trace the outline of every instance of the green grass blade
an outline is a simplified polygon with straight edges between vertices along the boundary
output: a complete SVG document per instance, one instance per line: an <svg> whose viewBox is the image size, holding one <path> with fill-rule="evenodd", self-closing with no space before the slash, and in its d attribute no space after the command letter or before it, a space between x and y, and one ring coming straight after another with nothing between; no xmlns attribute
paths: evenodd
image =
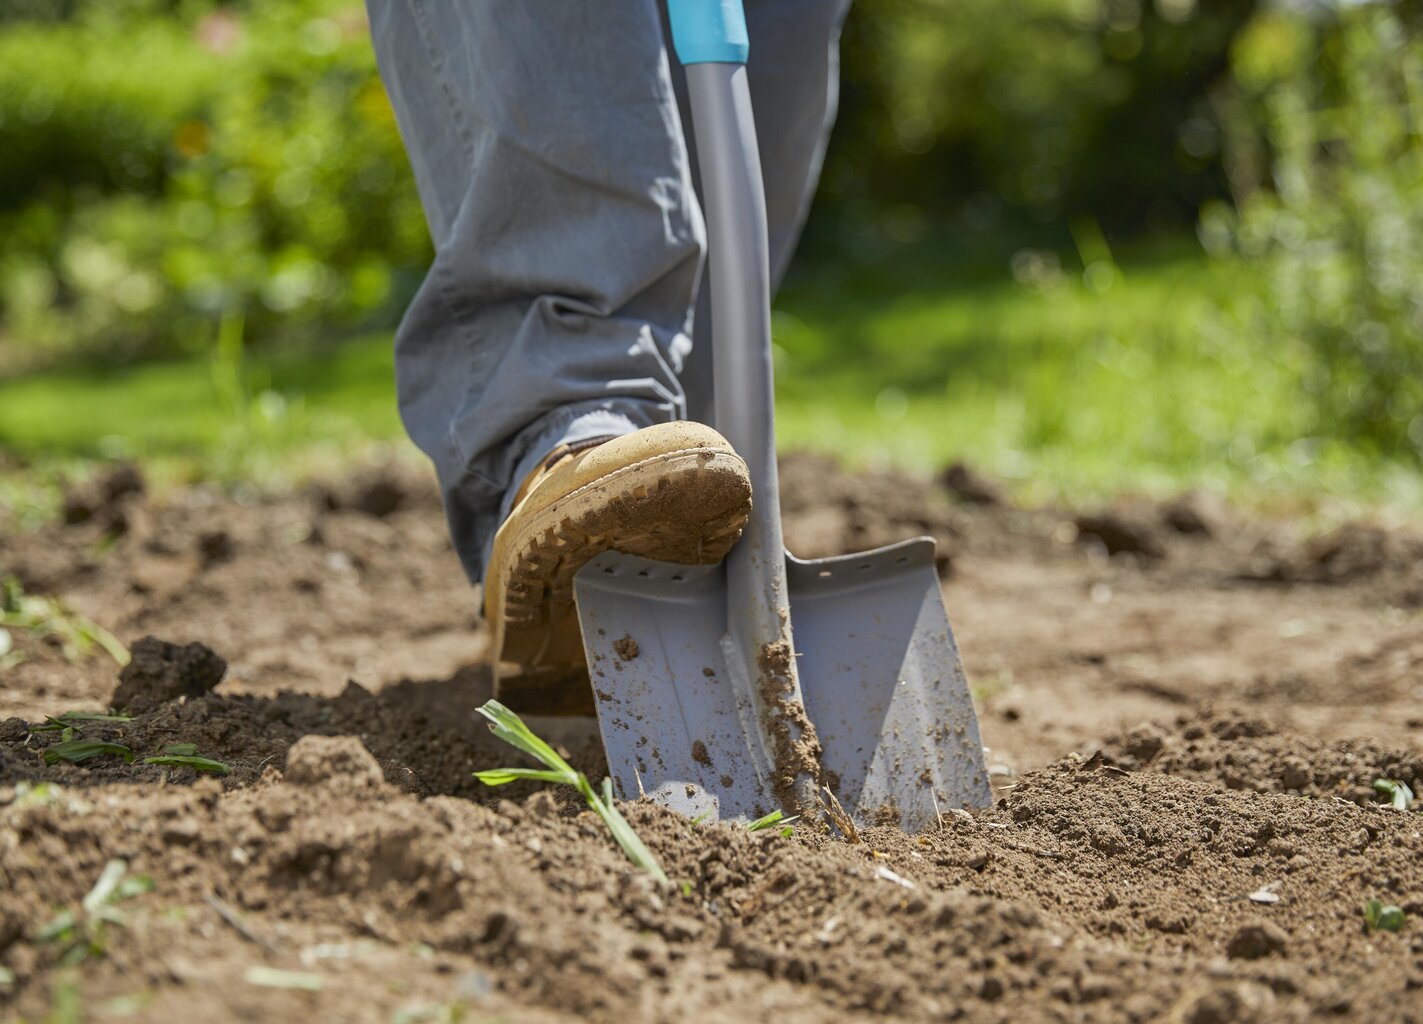
<svg viewBox="0 0 1423 1024"><path fill-rule="evenodd" d="M83 628L88 634L111 658L120 667L127 667L132 657L124 644L105 628L91 621L86 620L83 624Z"/></svg>
<svg viewBox="0 0 1423 1024"><path fill-rule="evenodd" d="M115 857L107 862L98 880L82 901L82 907L86 916L94 916L99 908L110 901L115 894L128 869L127 861Z"/></svg>
<svg viewBox="0 0 1423 1024"><path fill-rule="evenodd" d="M660 881L666 883L668 879L656 858L617 809L612 788L612 780L604 779L602 799L595 799L593 808L607 824L615 839L631 861Z"/></svg>
<svg viewBox="0 0 1423 1024"><path fill-rule="evenodd" d="M476 710L491 722L491 731L499 738L544 763L550 770L504 768L476 772L474 776L487 785L496 786L519 780L541 781L574 786L593 810L599 815L612 833L615 840L633 864L665 883L668 879L656 859L616 808L610 778L604 782L604 796L601 800L584 774L576 771L547 743L535 735L517 715L498 701L490 700Z"/></svg>
<svg viewBox="0 0 1423 1024"><path fill-rule="evenodd" d="M521 780L541 781L557 784L567 784L568 780L562 772L531 769L502 768L475 772L475 777L484 784L491 786L498 786Z"/></svg>
<svg viewBox="0 0 1423 1024"><path fill-rule="evenodd" d="M797 820L800 816L785 817L782 810L778 809L755 821L748 823L747 830L752 833L769 829L781 822L788 826Z"/></svg>
<svg viewBox="0 0 1423 1024"><path fill-rule="evenodd" d="M168 744L164 747L164 753L168 755L187 756L196 754L196 744L192 743L174 743Z"/></svg>
<svg viewBox="0 0 1423 1024"><path fill-rule="evenodd" d="M533 733L518 715L496 700L490 700L475 710L491 722L491 731L499 738L534 757L550 769L565 774L567 783L573 784L574 770L551 746Z"/></svg>
<svg viewBox="0 0 1423 1024"><path fill-rule="evenodd" d="M1414 794L1410 787L1402 781L1385 779L1380 778L1374 781L1373 786L1375 791L1388 798L1392 807L1399 810L1408 810L1414 799Z"/></svg>
<svg viewBox="0 0 1423 1024"><path fill-rule="evenodd" d="M69 740L49 747L44 751L43 758L46 765L54 765L62 761L77 764L99 756L109 755L122 757L125 762L132 762L135 755L130 748L121 744L97 741Z"/></svg>
<svg viewBox="0 0 1423 1024"><path fill-rule="evenodd" d="M62 937L71 932L77 926L77 916L71 911L66 910L58 914L43 926L37 934L37 939L42 942L52 941Z"/></svg>
<svg viewBox="0 0 1423 1024"><path fill-rule="evenodd" d="M115 893L114 902L125 901L139 895L153 891L155 884L152 878L147 875L131 875L123 879L119 884Z"/></svg>
<svg viewBox="0 0 1423 1024"><path fill-rule="evenodd" d="M182 755L164 755L144 758L142 764L149 765L175 767L189 767L201 772L225 775L231 771L230 766L222 762L200 756Z"/></svg>
<svg viewBox="0 0 1423 1024"><path fill-rule="evenodd" d="M124 724L133 721L131 716L69 711L53 717L47 716L44 724L32 727L29 731L33 733L60 731L71 727L81 731L86 723Z"/></svg>

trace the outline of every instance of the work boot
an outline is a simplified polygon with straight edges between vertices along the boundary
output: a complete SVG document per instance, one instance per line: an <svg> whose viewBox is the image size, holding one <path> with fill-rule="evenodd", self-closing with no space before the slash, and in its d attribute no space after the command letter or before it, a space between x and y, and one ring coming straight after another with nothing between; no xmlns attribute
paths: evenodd
<svg viewBox="0 0 1423 1024"><path fill-rule="evenodd" d="M592 713L593 705L572 588L574 575L584 564L607 549L686 566L719 562L740 536L752 505L747 465L718 432L697 422L672 422L621 435L560 446L523 481L508 517L496 534L484 586L484 609L493 632L491 651L497 697L515 709L547 714Z"/></svg>

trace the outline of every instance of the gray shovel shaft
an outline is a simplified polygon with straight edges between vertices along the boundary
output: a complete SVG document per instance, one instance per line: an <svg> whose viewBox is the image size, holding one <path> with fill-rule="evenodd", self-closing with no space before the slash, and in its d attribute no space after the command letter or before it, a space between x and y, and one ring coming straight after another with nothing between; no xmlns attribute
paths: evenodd
<svg viewBox="0 0 1423 1024"><path fill-rule="evenodd" d="M711 292L716 426L749 465L756 509L742 546L759 548L779 562L783 559L774 440L774 402L770 316L770 283L765 203L745 66L725 63L701 63L686 68L700 163L709 243L709 284Z"/></svg>
<svg viewBox="0 0 1423 1024"><path fill-rule="evenodd" d="M749 465L754 507L742 538L726 559L728 635L728 660L736 662L732 683L748 708L771 772L783 776L786 766L777 760L800 736L800 690L792 654L775 446L769 262L764 191L745 65L733 63L694 63L685 68L701 174L708 239L716 427ZM813 803L814 784L808 772L798 774L793 801L806 807Z"/></svg>

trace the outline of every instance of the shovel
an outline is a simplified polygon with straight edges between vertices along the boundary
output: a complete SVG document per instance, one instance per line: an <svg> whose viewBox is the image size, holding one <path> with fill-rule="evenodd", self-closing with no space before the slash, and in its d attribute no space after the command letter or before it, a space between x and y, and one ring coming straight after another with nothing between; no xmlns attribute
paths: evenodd
<svg viewBox="0 0 1423 1024"><path fill-rule="evenodd" d="M826 787L857 825L894 824L915 832L935 822L943 808L987 805L991 797L975 713L939 588L932 539L920 538L859 554L806 561L787 554L782 537L775 452L767 228L761 172L746 73L747 31L740 0L668 0L674 47L686 71L708 232L716 426L749 466L754 506L742 537L720 565L683 566L609 552L592 560L575 576L574 593L609 770L623 799L646 795L691 816L756 819L775 810L813 814Z"/></svg>

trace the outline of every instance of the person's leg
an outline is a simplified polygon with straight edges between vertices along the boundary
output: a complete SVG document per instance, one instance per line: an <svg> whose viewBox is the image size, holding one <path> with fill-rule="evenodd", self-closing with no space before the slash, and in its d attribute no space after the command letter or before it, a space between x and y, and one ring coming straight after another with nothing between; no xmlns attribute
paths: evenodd
<svg viewBox="0 0 1423 1024"><path fill-rule="evenodd" d="M745 0L750 48L748 75L766 198L770 257L773 287L778 286L790 262L817 187L826 146L835 119L839 84L839 39L850 0ZM696 308L695 344L683 377L690 416L699 419L710 417L713 404L711 381L709 289L702 289ZM683 76L677 68L673 74L683 124L691 124ZM695 129L688 133L693 153Z"/></svg>
<svg viewBox="0 0 1423 1024"><path fill-rule="evenodd" d="M622 434L686 414L678 374L690 343L685 333L705 240L672 89L659 0L588 4L557 0L482 0L479 4L368 0L374 48L413 167L437 252L433 265L397 333L396 366L401 413L410 435L437 465L454 543L471 579L481 579L494 537L519 484L555 446L589 437Z"/></svg>
<svg viewBox="0 0 1423 1024"><path fill-rule="evenodd" d="M765 183L773 286L779 284L789 264L816 190L826 148L837 110L839 83L839 40L850 0L746 0L750 49L748 75Z"/></svg>

